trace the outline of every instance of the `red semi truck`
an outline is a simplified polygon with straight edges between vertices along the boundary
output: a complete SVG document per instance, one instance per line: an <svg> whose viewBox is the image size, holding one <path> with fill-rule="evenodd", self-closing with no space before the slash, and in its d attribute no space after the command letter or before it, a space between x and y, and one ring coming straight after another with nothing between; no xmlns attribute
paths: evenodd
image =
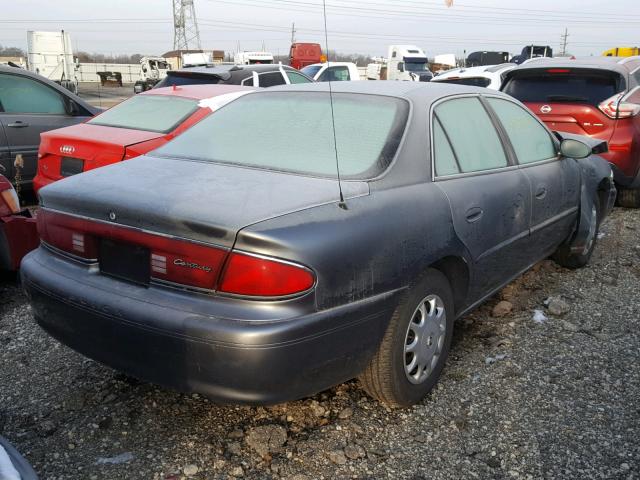
<svg viewBox="0 0 640 480"><path fill-rule="evenodd" d="M290 50L290 66L299 70L309 65L319 63L323 63L326 61L326 57L322 52L320 44L314 43L292 43Z"/></svg>

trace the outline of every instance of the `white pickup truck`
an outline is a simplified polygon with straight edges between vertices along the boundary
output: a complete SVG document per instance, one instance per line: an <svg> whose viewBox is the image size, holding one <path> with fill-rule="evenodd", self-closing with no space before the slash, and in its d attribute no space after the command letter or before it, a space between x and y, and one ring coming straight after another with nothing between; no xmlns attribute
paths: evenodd
<svg viewBox="0 0 640 480"><path fill-rule="evenodd" d="M335 81L360 81L360 73L356 64L349 62L328 62L326 63L318 63L306 66L301 71L318 82Z"/></svg>

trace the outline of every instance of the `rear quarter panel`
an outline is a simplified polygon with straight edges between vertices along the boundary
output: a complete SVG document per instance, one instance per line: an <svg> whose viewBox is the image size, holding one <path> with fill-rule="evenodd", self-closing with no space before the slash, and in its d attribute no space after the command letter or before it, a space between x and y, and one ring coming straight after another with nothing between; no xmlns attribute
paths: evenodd
<svg viewBox="0 0 640 480"><path fill-rule="evenodd" d="M468 259L464 248L455 235L448 202L442 193L430 183L426 183L375 191L369 195L346 200L347 209L340 208L336 202L289 214L249 226L240 230L234 248L286 259L303 264L314 270L317 276L316 307L321 310L367 298L382 293L405 288L415 281L428 266L450 254Z"/></svg>

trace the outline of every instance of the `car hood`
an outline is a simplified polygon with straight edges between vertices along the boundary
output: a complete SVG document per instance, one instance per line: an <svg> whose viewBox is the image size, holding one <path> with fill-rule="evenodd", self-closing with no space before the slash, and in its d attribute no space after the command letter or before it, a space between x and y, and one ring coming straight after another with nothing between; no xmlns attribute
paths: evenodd
<svg viewBox="0 0 640 480"><path fill-rule="evenodd" d="M162 137L166 134L161 133L81 123L67 127L42 133L41 138L40 152L44 154L62 155L85 160L93 160L97 155L124 158L126 147Z"/></svg>
<svg viewBox="0 0 640 480"><path fill-rule="evenodd" d="M249 225L286 214L339 200L338 182L333 179L319 178L234 166L145 155L128 161L115 164L58 181L40 190L41 207L193 240L231 247L239 230ZM342 181L342 188L346 199L369 194L368 183L360 181Z"/></svg>

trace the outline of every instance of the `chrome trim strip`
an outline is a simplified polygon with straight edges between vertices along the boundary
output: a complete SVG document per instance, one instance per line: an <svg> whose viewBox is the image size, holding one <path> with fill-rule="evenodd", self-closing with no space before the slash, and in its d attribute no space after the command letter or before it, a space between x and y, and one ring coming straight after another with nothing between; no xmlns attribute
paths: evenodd
<svg viewBox="0 0 640 480"><path fill-rule="evenodd" d="M552 217L530 228L530 231L532 234L556 222L561 220L566 217L578 211L578 207L576 206L568 209L563 212Z"/></svg>

